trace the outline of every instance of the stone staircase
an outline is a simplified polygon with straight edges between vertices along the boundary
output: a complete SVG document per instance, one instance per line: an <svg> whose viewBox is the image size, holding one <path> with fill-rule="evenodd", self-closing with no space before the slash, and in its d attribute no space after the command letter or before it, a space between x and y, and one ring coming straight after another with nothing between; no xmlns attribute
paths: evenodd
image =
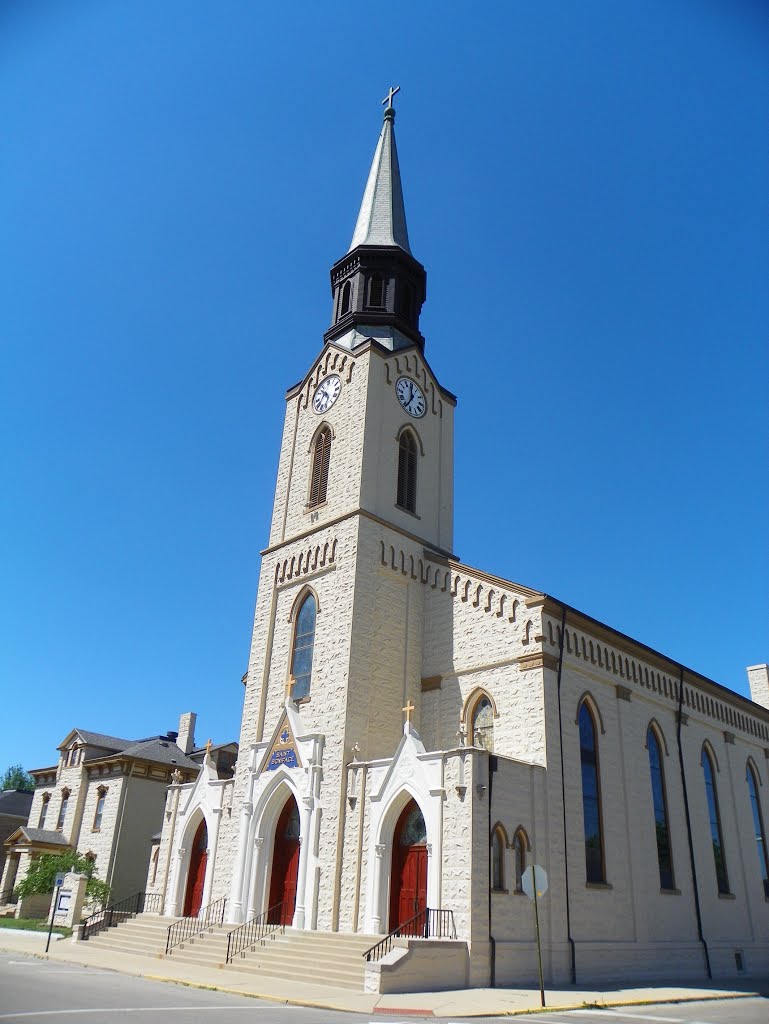
<svg viewBox="0 0 769 1024"><path fill-rule="evenodd" d="M272 977L306 981L333 987L363 991L364 965L363 953L382 937L348 933L312 932L286 928L285 933L273 932L253 948L236 955L231 965L226 963L227 935L235 926L230 924L218 925L211 930L186 940L165 955L167 929L176 919L147 914L140 914L88 939L88 945L129 955L158 957L176 963Z"/></svg>

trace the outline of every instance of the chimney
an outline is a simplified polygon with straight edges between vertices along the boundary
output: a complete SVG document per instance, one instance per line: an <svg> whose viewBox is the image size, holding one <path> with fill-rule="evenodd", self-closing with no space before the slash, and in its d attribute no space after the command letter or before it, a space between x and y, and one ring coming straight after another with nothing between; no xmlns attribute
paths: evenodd
<svg viewBox="0 0 769 1024"><path fill-rule="evenodd" d="M765 664L760 664L747 667L747 671L750 688L751 698L754 703L758 704L769 710L769 665Z"/></svg>
<svg viewBox="0 0 769 1024"><path fill-rule="evenodd" d="M195 739L194 734L197 714L193 712L189 712L181 715L179 723L179 729L176 741L183 753L187 755L194 749L195 743Z"/></svg>

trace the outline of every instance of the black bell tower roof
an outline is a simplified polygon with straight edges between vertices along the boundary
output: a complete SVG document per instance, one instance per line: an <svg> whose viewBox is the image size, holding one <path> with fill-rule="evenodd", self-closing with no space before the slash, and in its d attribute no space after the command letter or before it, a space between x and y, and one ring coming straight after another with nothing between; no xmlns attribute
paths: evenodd
<svg viewBox="0 0 769 1024"><path fill-rule="evenodd" d="M426 273L423 266L411 255L394 129L395 111L391 104L395 89L391 90L385 102L384 121L372 163L349 250L331 269L331 285L334 302L332 324L324 339L352 349L372 337L389 348L397 349L417 345L424 348L424 339L419 330L419 317L426 294Z"/></svg>

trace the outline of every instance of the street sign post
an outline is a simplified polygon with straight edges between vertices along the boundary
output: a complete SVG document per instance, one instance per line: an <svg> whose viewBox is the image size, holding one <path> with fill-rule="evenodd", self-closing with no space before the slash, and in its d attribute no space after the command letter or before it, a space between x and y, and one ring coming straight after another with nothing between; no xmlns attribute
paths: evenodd
<svg viewBox="0 0 769 1024"><path fill-rule="evenodd" d="M60 872L55 875L54 886L55 897L52 905L49 928L45 952L48 953L50 944L54 918L58 904L61 887L63 885L65 874Z"/></svg>
<svg viewBox="0 0 769 1024"><path fill-rule="evenodd" d="M521 884L523 891L534 904L537 948L540 988L541 1006L545 1007L545 1000L542 965L540 933L538 911L538 898L544 895L548 888L548 879L545 870L540 866L535 864L525 870L521 878Z"/></svg>

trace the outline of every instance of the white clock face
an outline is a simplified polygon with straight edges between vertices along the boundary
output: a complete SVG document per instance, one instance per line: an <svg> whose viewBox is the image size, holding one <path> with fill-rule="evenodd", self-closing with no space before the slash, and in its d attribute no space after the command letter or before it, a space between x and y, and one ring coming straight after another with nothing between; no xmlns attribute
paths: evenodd
<svg viewBox="0 0 769 1024"><path fill-rule="evenodd" d="M336 375L332 375L325 378L318 386L314 394L312 403L315 413L324 413L333 406L341 391L342 385L340 377Z"/></svg>
<svg viewBox="0 0 769 1024"><path fill-rule="evenodd" d="M417 383L407 377L400 377L397 381L395 386L398 400L405 410L413 417L422 417L426 412L426 401L423 392Z"/></svg>

